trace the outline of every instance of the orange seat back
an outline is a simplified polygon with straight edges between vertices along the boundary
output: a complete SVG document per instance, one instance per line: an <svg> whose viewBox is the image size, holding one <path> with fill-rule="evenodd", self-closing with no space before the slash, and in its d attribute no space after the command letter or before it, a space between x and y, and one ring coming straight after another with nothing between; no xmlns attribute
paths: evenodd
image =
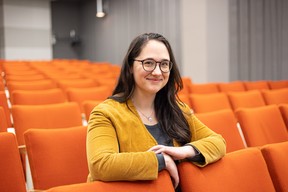
<svg viewBox="0 0 288 192"><path fill-rule="evenodd" d="M246 90L262 90L269 89L268 81L263 80L261 81L244 81L244 85Z"/></svg>
<svg viewBox="0 0 288 192"><path fill-rule="evenodd" d="M223 83L218 83L218 87L221 93L222 92L237 92L246 91L244 84L242 81L235 81L231 82Z"/></svg>
<svg viewBox="0 0 288 192"><path fill-rule="evenodd" d="M89 121L89 118L91 113L94 108L95 107L100 103L103 101L91 100L87 100L85 101L84 101L82 106L83 106L84 113L87 121Z"/></svg>
<svg viewBox="0 0 288 192"><path fill-rule="evenodd" d="M8 127L12 127L11 114L8 104L8 102L6 94L4 91L0 91L0 106L3 107L4 113L5 113L6 123Z"/></svg>
<svg viewBox="0 0 288 192"><path fill-rule="evenodd" d="M13 102L12 104L15 105L34 105L53 104L67 102L67 100L66 96L62 90L58 88L54 88L56 89L38 90L32 90L28 91L24 90L19 90L13 91L12 95L11 93L11 98Z"/></svg>
<svg viewBox="0 0 288 192"><path fill-rule="evenodd" d="M77 127L52 129L30 129L25 132L24 135L26 146L32 177L34 189L40 189L42 190L57 186L86 182L88 173L88 168L86 154L86 140L87 128L82 126Z"/></svg>
<svg viewBox="0 0 288 192"><path fill-rule="evenodd" d="M178 165L178 169L180 177L181 192L194 192L192 191L201 192L215 191L220 192L234 192L255 191L268 192L275 191L273 184L268 171L267 166L263 157L259 149L257 148L249 148L240 150L229 153L220 160L214 163L208 165L202 168L196 166L190 162L183 162Z"/></svg>
<svg viewBox="0 0 288 192"><path fill-rule="evenodd" d="M67 89L67 94L68 100L73 102L77 102L81 108L82 112L84 112L83 103L84 101L88 100L103 101L109 97L112 93L112 89L108 87L104 86L100 86L102 87L83 88L71 88Z"/></svg>
<svg viewBox="0 0 288 192"><path fill-rule="evenodd" d="M274 105L265 106L254 108L243 108L236 110L235 114L239 122L248 147L257 146L261 146L267 144L286 141L288 140L288 133L283 119L279 110L278 106Z"/></svg>
<svg viewBox="0 0 288 192"><path fill-rule="evenodd" d="M250 108L264 106L266 105L264 100L262 96L260 91L256 90L251 90L253 91L237 92L231 92L227 93L229 100L234 111L235 110L239 108Z"/></svg>
<svg viewBox="0 0 288 192"><path fill-rule="evenodd" d="M8 127L6 119L6 115L3 107L1 105L0 107L0 132L6 132Z"/></svg>
<svg viewBox="0 0 288 192"><path fill-rule="evenodd" d="M190 92L193 94L204 94L215 93L219 92L219 91L218 87L216 83L206 83L200 84L200 83L198 84L194 83L191 85Z"/></svg>
<svg viewBox="0 0 288 192"><path fill-rule="evenodd" d="M262 93L264 99L267 105L275 104L284 104L284 103L288 104L288 88L284 88L286 89L281 89L267 90L263 90Z"/></svg>
<svg viewBox="0 0 288 192"><path fill-rule="evenodd" d="M173 192L175 191L172 184L169 173L165 170L160 172L159 173L158 177L156 180L148 181L121 181L107 182L97 181L89 183L84 183L72 185L56 187L50 189L46 191L48 192L77 192L81 191L90 192L107 192L111 191L111 192L115 191L120 192Z"/></svg>
<svg viewBox="0 0 288 192"><path fill-rule="evenodd" d="M231 107L227 96L226 93L215 93L211 94L190 94L190 99L191 105L195 113L202 113L209 112L226 109L231 109Z"/></svg>
<svg viewBox="0 0 288 192"><path fill-rule="evenodd" d="M282 104L278 106L280 107L279 108L282 115L282 117L286 125L287 131L288 129L288 104Z"/></svg>
<svg viewBox="0 0 288 192"><path fill-rule="evenodd" d="M82 126L82 115L79 107L77 103L71 102L56 104L38 105L12 105L12 114L14 122L14 126L17 138L19 145L23 145L24 143L23 133L27 130L31 128L41 128L45 129L54 128L61 128L77 126Z"/></svg>
<svg viewBox="0 0 288 192"><path fill-rule="evenodd" d="M287 154L288 148L288 141L285 142L266 145L265 146L261 148L262 153L268 166L268 169L275 187L276 191L288 191L288 184L287 180L288 170L288 164L287 166L288 158Z"/></svg>
<svg viewBox="0 0 288 192"><path fill-rule="evenodd" d="M3 192L13 192L11 191L20 192L26 192L26 188L24 174L21 161L20 158L20 154L18 149L18 145L14 134L6 132L0 132L0 158L1 156L0 164L0 168L1 172L0 177L0 191Z"/></svg>
<svg viewBox="0 0 288 192"><path fill-rule="evenodd" d="M226 149L227 152L231 152L237 150L245 148L244 142L238 129L237 124L237 120L235 116L234 117L234 112L230 109L226 109L224 110L216 111L212 112L197 114L196 115L201 121L211 129L216 132L222 135L225 139L227 148Z"/></svg>

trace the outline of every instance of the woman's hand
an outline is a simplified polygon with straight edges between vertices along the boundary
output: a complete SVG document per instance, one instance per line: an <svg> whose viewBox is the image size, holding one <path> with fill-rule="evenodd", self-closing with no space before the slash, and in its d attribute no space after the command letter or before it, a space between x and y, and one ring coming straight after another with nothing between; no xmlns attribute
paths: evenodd
<svg viewBox="0 0 288 192"><path fill-rule="evenodd" d="M179 183L179 179L178 170L176 165L173 159L168 155L164 153L163 154L166 166L166 169L169 173L172 179L174 187L175 188L177 187Z"/></svg>
<svg viewBox="0 0 288 192"><path fill-rule="evenodd" d="M170 156L175 160L179 160L184 159L189 157L193 157L195 156L195 152L192 146L191 146L173 147L161 145L157 145L150 148L149 151L153 151L157 154L162 153L164 153Z"/></svg>

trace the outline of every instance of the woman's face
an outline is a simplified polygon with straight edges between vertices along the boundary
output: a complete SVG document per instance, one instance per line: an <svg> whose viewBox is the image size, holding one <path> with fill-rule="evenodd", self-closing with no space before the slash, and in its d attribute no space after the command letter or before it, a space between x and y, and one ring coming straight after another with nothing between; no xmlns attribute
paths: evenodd
<svg viewBox="0 0 288 192"><path fill-rule="evenodd" d="M133 74L135 82L135 92L137 92L141 94L155 94L164 87L167 83L169 78L170 72L166 73L163 73L160 69L159 64L161 63L157 63L156 67L153 71L149 72L145 71L143 68L142 63L138 61L134 61L132 69ZM147 43L143 48L140 54L134 59L137 60L142 60L151 59L156 61L157 62L165 61L170 61L170 58L169 53L166 47L162 42L154 40L151 40L147 42Z"/></svg>

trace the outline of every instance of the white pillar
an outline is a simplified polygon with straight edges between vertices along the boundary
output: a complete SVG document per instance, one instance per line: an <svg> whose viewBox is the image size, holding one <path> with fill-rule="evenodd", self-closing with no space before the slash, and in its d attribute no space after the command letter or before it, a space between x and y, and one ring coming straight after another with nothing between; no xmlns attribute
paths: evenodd
<svg viewBox="0 0 288 192"><path fill-rule="evenodd" d="M50 40L51 38L51 21L50 0L3 0L2 11L3 18L2 25L2 38L4 42L4 46L1 46L1 56L5 59L12 60L31 59L29 60L37 59L35 60L44 59L52 59L52 48Z"/></svg>
<svg viewBox="0 0 288 192"><path fill-rule="evenodd" d="M181 41L182 49L182 75L190 77L194 83L200 83L222 81L229 81L229 50L228 46L229 44L229 28L228 24L229 14L229 4L228 0L181 0L180 10L181 16L181 29L182 43Z"/></svg>

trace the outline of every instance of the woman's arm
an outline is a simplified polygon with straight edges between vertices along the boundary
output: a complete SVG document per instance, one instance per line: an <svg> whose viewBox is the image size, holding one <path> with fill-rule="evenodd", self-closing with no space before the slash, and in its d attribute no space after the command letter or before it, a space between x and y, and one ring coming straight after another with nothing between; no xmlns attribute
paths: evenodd
<svg viewBox="0 0 288 192"><path fill-rule="evenodd" d="M155 153L151 151L139 152L119 152L119 142L117 136L116 131L107 114L106 115L100 110L94 109L90 116L90 119L88 124L87 143L87 157L91 180L113 181L120 180L152 180L157 178L158 174L158 162Z"/></svg>

